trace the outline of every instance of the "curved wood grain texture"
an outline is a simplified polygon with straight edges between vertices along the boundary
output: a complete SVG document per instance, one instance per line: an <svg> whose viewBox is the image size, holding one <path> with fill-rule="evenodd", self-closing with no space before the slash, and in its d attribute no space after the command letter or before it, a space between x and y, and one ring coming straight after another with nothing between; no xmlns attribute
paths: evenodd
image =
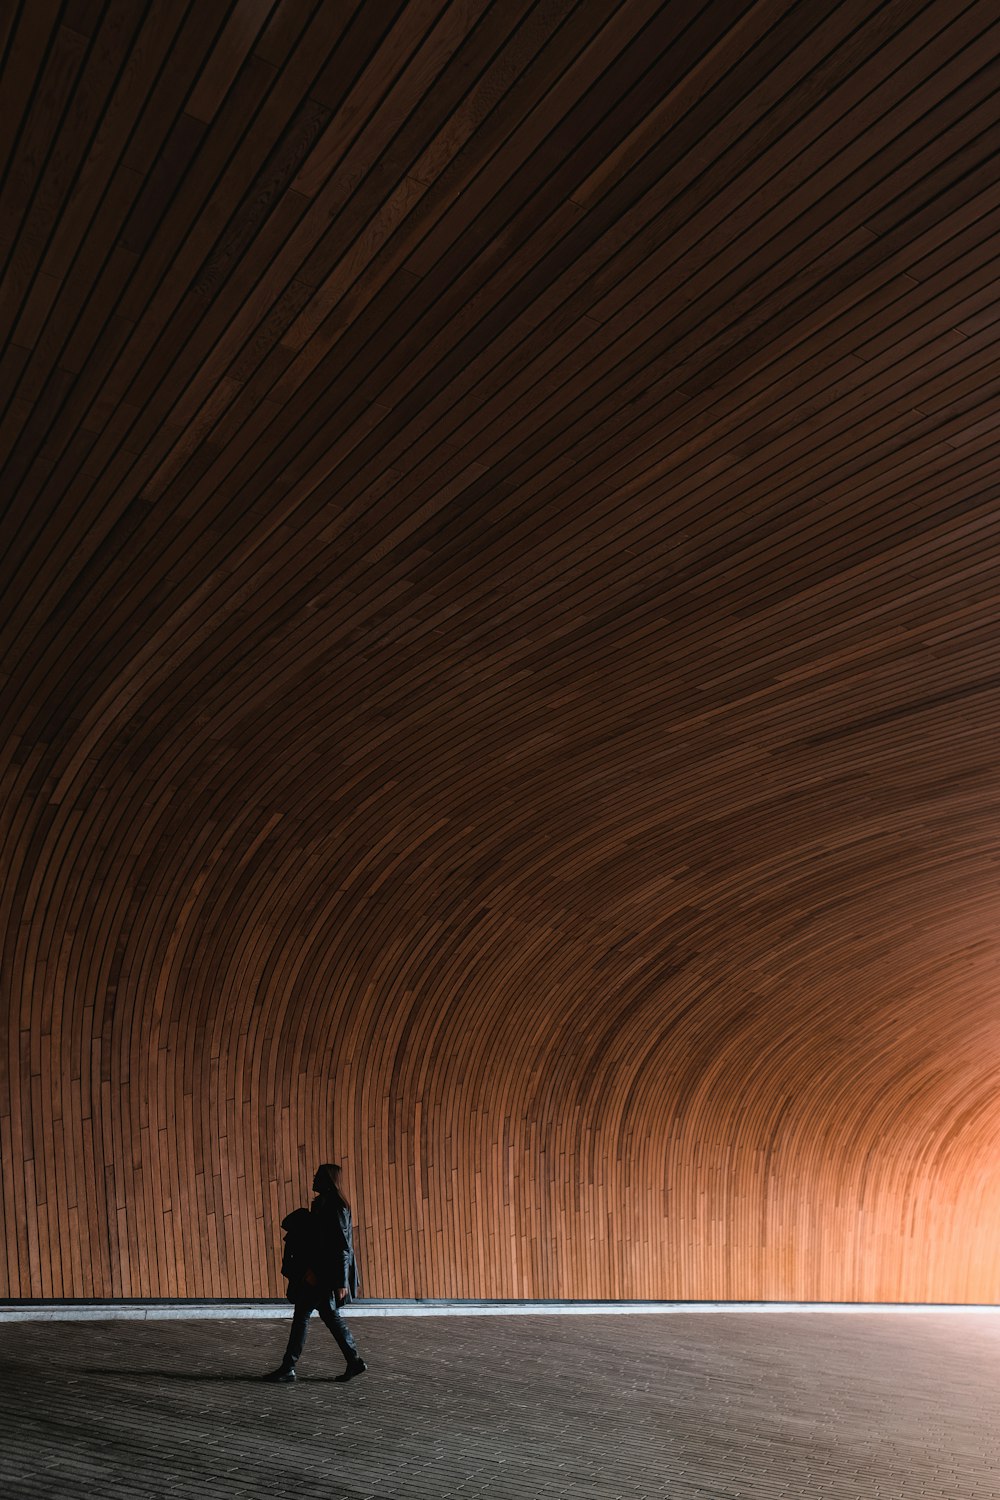
<svg viewBox="0 0 1000 1500"><path fill-rule="evenodd" d="M5 528L0 599L5 1017L0 1099L3 1223L0 1293L11 1296L258 1296L278 1293L277 1220L306 1194L316 1160L344 1159L372 1295L1000 1300L997 907L1000 496L995 6L849 0L504 1L202 4L38 0L4 12L0 225Z"/></svg>

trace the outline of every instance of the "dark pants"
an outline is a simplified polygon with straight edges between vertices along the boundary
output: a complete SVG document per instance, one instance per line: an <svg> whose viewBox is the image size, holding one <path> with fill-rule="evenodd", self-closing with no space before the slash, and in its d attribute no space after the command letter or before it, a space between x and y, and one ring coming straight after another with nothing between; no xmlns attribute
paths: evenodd
<svg viewBox="0 0 1000 1500"><path fill-rule="evenodd" d="M349 1329L343 1320L332 1296L315 1293L305 1298L297 1299L294 1305L294 1313L283 1363L283 1368L292 1369L301 1354L306 1340L309 1319L313 1310L317 1311L349 1363L358 1358L357 1348Z"/></svg>

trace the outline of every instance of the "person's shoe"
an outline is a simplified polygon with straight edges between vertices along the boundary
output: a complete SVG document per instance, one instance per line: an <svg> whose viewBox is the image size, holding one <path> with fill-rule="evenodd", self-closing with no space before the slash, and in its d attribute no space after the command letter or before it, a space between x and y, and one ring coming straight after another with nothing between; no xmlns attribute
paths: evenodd
<svg viewBox="0 0 1000 1500"><path fill-rule="evenodd" d="M346 1382L363 1373L367 1370L367 1366L364 1360L359 1356L349 1362L344 1372L335 1378L337 1382L342 1383Z"/></svg>
<svg viewBox="0 0 1000 1500"><path fill-rule="evenodd" d="M297 1377L294 1369L283 1367L279 1368L263 1375L261 1378L264 1381L274 1383L294 1383Z"/></svg>

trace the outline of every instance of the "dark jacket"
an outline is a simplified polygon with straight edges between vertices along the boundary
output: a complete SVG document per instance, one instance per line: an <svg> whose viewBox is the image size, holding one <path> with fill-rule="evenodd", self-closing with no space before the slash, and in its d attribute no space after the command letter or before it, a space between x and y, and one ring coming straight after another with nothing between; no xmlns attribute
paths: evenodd
<svg viewBox="0 0 1000 1500"><path fill-rule="evenodd" d="M309 1212L312 1224L311 1268L315 1275L321 1291L331 1293L342 1287L347 1289L350 1298L357 1297L359 1280L353 1245L353 1227L350 1206L337 1193L320 1194L314 1201Z"/></svg>

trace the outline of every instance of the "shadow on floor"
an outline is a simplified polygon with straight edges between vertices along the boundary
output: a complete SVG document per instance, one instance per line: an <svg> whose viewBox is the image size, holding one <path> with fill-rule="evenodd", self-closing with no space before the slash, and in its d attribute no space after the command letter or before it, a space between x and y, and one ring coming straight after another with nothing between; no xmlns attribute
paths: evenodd
<svg viewBox="0 0 1000 1500"><path fill-rule="evenodd" d="M265 1384L260 1375L187 1372L160 1370L131 1370L120 1368L84 1367L78 1372L90 1376L104 1376L142 1380L158 1380ZM291 1388L296 1384L322 1384L339 1383L335 1377L310 1376L299 1377L297 1381L283 1388Z"/></svg>

